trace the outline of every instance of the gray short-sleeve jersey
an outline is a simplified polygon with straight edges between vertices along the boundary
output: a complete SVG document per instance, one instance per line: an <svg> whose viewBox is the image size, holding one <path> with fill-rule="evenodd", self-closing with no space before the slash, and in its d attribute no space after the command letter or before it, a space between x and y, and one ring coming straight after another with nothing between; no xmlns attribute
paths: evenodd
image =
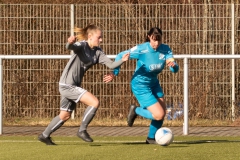
<svg viewBox="0 0 240 160"><path fill-rule="evenodd" d="M79 86L81 85L81 82L85 72L94 65L98 63L104 64L108 67L112 69L113 69L121 65L123 62L122 60L116 61L118 62L113 62L112 60L107 57L100 47L98 47L90 48L87 42L85 41L81 41L73 44L69 44L69 43L66 44L66 48L70 50L73 50L74 54L71 57L64 69L59 82L61 84L67 84Z"/></svg>

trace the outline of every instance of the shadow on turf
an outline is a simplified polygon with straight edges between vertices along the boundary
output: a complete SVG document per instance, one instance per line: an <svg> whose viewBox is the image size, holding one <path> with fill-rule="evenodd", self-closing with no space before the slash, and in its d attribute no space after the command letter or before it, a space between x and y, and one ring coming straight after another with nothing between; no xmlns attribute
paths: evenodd
<svg viewBox="0 0 240 160"><path fill-rule="evenodd" d="M211 143L239 143L240 141L240 140L234 140L236 141L232 140L231 141L227 140L199 140L197 141L175 141L171 144L196 144ZM116 143L113 142L109 143L103 143L105 144L112 145L110 144L115 144L130 145L144 145L142 144L149 145L156 145L154 144L147 144L144 142L130 142ZM94 144L90 146L96 145L94 146L101 146L101 144Z"/></svg>
<svg viewBox="0 0 240 160"><path fill-rule="evenodd" d="M83 143L67 144L58 144L61 145L88 145L94 147L99 147L109 145L157 145L155 144L147 144L144 142L95 142L93 143ZM186 144L184 145L188 144L188 145L192 144L196 144L211 143L239 143L240 141L240 140L236 140L234 141L230 140L232 141L226 140L199 140L195 141L175 141L171 144ZM174 146L170 145L170 147L180 147L178 146ZM167 147L169 147L168 145Z"/></svg>
<svg viewBox="0 0 240 160"><path fill-rule="evenodd" d="M195 144L210 143L233 143L233 142L237 143L237 142L239 143L240 141L236 140L237 141L222 140L200 140L196 141L176 141L171 144ZM149 145L153 145L151 144L147 144L144 142L125 142L120 144L131 145L140 145L144 144Z"/></svg>
<svg viewBox="0 0 240 160"><path fill-rule="evenodd" d="M144 142L126 142L118 143L120 142L116 143L112 142L107 143L103 143L103 145L101 142L97 142L100 144L92 144L89 146L95 146L108 145L118 145L116 144L125 145L141 145L145 144L148 145Z"/></svg>

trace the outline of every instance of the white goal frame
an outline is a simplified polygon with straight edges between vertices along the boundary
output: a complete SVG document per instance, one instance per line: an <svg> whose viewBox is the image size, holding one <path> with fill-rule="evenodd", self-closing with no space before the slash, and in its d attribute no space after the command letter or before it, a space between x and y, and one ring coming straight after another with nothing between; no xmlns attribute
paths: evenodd
<svg viewBox="0 0 240 160"><path fill-rule="evenodd" d="M235 106L235 63L234 59L240 59L240 55L174 55L174 58L179 59L183 59L184 61L183 71L184 77L184 88L183 86L184 94L184 116L183 131L183 135L188 135L189 133L188 113L189 107L189 95L188 91L189 85L188 76L189 74L188 59L232 59L232 96L231 94L232 100L232 104L231 102L232 108L232 120L236 119L235 118L235 112L234 114ZM2 61L5 59L68 59L72 56L70 55L0 55L0 135L2 135L3 131L3 115L2 111L3 107L3 97L2 99L3 93L3 65ZM108 55L109 58L114 58L117 56L115 55Z"/></svg>

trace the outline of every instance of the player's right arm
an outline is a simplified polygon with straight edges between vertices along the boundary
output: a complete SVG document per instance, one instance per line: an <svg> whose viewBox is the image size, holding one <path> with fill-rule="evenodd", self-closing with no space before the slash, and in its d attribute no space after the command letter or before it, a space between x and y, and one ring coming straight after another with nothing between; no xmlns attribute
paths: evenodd
<svg viewBox="0 0 240 160"><path fill-rule="evenodd" d="M128 50L126 50L121 52L116 56L115 61L119 61L118 60L122 59L123 55L127 53L130 53L129 59L138 59L139 55L139 51L138 46L136 46L132 48ZM113 70L113 74L116 76L119 74L120 70L120 66L118 67Z"/></svg>
<svg viewBox="0 0 240 160"><path fill-rule="evenodd" d="M80 42L76 42L76 37L74 36L70 36L68 39L68 41L66 45L66 49L73 50L74 51L78 50L81 46Z"/></svg>

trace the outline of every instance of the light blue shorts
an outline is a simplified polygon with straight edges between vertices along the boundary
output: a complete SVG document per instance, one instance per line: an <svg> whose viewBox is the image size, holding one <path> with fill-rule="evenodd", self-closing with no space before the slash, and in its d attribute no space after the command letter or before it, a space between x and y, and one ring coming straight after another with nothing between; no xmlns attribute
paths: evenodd
<svg viewBox="0 0 240 160"><path fill-rule="evenodd" d="M140 105L140 107L146 108L158 102L158 98L160 98L164 97L164 94L160 85L158 81L156 81L155 84L151 84L151 86L140 84L135 84L133 81L131 84L131 88L133 93L138 101Z"/></svg>

